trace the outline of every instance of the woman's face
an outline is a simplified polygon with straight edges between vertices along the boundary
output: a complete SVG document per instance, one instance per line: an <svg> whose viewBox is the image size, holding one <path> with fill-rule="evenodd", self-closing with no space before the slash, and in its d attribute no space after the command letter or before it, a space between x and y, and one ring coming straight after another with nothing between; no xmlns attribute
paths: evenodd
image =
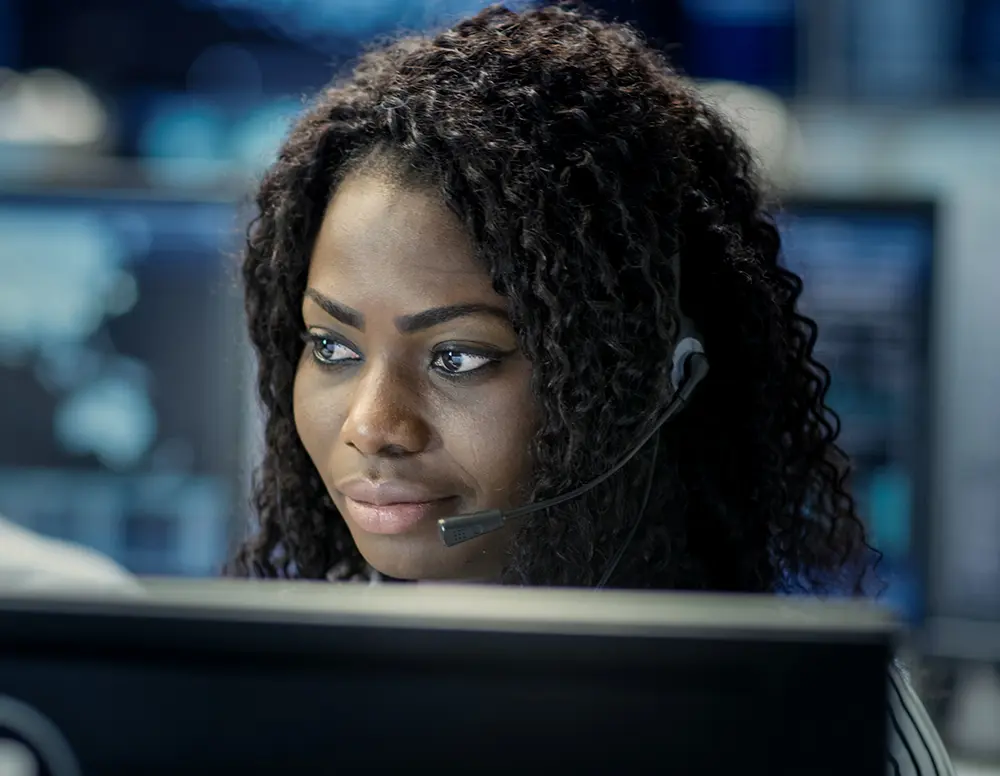
<svg viewBox="0 0 1000 776"><path fill-rule="evenodd" d="M356 175L342 183L329 205L314 248L302 308L307 340L293 386L296 430L365 559L382 574L405 579L492 579L498 575L508 534L504 530L448 549L441 543L436 522L439 518L521 503L530 480L530 443L536 426L530 385L531 365L518 348L504 298L494 292L457 218L433 194L395 185L378 176Z"/></svg>

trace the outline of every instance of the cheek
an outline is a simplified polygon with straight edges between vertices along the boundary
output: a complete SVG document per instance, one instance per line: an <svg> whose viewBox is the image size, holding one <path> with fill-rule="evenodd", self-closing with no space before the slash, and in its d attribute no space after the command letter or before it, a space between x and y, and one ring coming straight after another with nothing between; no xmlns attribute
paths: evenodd
<svg viewBox="0 0 1000 776"><path fill-rule="evenodd" d="M323 464L328 458L333 448L343 420L335 392L321 387L307 365L300 365L293 386L293 416L296 429L306 451L319 471L323 472L326 468Z"/></svg>
<svg viewBox="0 0 1000 776"><path fill-rule="evenodd" d="M486 397L467 413L453 414L445 429L445 446L450 448L451 456L474 484L483 508L499 508L514 505L524 496L531 479L531 446L537 427L537 415L526 379L514 381Z"/></svg>

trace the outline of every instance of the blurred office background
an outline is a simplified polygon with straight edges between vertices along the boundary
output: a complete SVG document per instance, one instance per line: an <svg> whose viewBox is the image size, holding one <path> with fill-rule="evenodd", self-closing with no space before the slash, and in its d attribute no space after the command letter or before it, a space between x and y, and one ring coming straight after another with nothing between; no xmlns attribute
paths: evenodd
<svg viewBox="0 0 1000 776"><path fill-rule="evenodd" d="M0 513L43 533L88 544L142 574L213 576L246 524L248 480L259 446L250 364L242 326L236 263L254 179L272 157L292 115L372 38L400 29L432 29L488 4L465 0L0 0ZM782 209L786 261L807 278L806 310L821 322L819 349L834 373L830 401L843 419L843 442L857 463L853 487L886 560L887 600L914 628L908 647L928 702L955 750L972 759L1000 759L1000 452L1000 184L1000 0L611 0L590 4L636 24L745 129L765 165Z"/></svg>

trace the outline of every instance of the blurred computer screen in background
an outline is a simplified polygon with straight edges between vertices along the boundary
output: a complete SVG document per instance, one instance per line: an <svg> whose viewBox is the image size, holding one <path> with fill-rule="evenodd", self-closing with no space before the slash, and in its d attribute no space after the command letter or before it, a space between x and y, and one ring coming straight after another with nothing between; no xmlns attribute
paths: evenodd
<svg viewBox="0 0 1000 776"><path fill-rule="evenodd" d="M234 252L238 245L237 208L229 201L148 192L94 190L0 195L0 259L7 270L0 321L0 371L8 399L0 407L0 423L12 432L0 440L0 510L39 531L93 545L141 573L212 574L221 562L228 537L245 513L241 457L252 419L243 412L251 383L247 374ZM843 423L842 443L854 460L853 492L883 554L891 604L912 619L920 616L922 596L921 529L929 518L929 330L934 250L934 207L924 203L812 199L791 200L782 219L787 264L808 279L802 309L820 322L819 355L832 371L830 402Z"/></svg>
<svg viewBox="0 0 1000 776"><path fill-rule="evenodd" d="M0 411L0 512L42 533L80 542L105 552L138 573L196 575L216 574L223 557L236 510L247 499L239 492L245 351L234 327L240 326L235 257L236 211L231 202L145 191L0 192L0 372L3 395Z"/></svg>
<svg viewBox="0 0 1000 776"><path fill-rule="evenodd" d="M852 470L848 484L862 516L868 521L874 546L884 555L878 572L887 585L885 600L908 620L917 621L923 616L927 563L927 539L933 491L931 369L934 272L937 239L934 202L885 199L790 197L778 221L784 236L784 264L806 279L799 309L819 324L815 357L830 370L831 383L826 403L838 414L841 425L840 445L852 458Z"/></svg>

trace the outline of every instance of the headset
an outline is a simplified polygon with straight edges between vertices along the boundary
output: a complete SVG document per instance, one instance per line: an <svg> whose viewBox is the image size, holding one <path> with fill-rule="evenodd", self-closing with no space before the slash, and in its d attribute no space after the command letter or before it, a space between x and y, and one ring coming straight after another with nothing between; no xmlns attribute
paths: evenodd
<svg viewBox="0 0 1000 776"><path fill-rule="evenodd" d="M680 305L680 254L675 254L672 259L675 270L675 307L679 316L679 336L672 355L670 377L673 393L661 416L648 432L611 468L596 478L570 491L550 498L507 510L494 509L440 519L438 525L441 539L446 546L451 547L501 529L507 522L555 507L585 494L604 482L623 468L653 439L653 453L650 471L639 514L627 536L596 586L598 590L607 584L635 535L645 513L655 475L655 465L659 441L658 431L687 405L695 389L708 373L709 364L702 340L692 320L683 314Z"/></svg>

